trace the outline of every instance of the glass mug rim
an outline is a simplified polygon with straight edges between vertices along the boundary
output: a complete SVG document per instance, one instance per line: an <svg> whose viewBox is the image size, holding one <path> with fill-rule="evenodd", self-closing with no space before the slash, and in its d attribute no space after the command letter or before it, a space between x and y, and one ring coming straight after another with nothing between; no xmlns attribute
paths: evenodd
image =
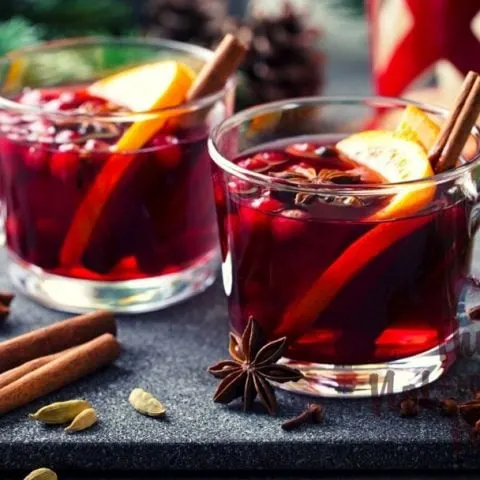
<svg viewBox="0 0 480 480"><path fill-rule="evenodd" d="M394 194L403 189L422 188L429 186L442 184L456 179L480 165L480 129L474 125L472 129L472 135L477 141L477 146L475 154L469 162L453 169L422 179L380 184L342 185L337 184L308 187L287 184L280 179L273 177L241 167L226 157L219 145L219 138L230 130L238 127L243 123L259 116L281 111L293 110L306 106L347 105L352 106L366 106L374 108L397 108L413 105L430 114L445 118L449 112L447 108L400 98L383 96L313 96L281 100L252 107L239 112L223 121L212 130L208 142L209 153L213 161L224 171L249 182L273 189L301 193L349 195L357 195L364 196Z"/></svg>
<svg viewBox="0 0 480 480"><path fill-rule="evenodd" d="M157 118L159 114L165 114L169 116L178 116L188 114L212 106L223 98L236 87L236 79L234 74L227 82L224 88L217 92L183 104L179 106L155 109L150 111L136 112L114 112L103 114L73 113L58 111L52 112L44 108L21 104L0 94L0 109L15 111L24 114L34 114L58 120L68 120L78 122L84 121L115 122L131 122L147 120ZM90 37L79 37L46 41L37 43L29 46L11 51L0 57L0 67L22 58L22 56L38 53L61 51L98 45L118 45L142 47L162 47L166 50L171 50L180 53L185 53L204 61L210 60L215 52L204 47L183 42L161 38L131 38L127 37L109 38L98 36Z"/></svg>

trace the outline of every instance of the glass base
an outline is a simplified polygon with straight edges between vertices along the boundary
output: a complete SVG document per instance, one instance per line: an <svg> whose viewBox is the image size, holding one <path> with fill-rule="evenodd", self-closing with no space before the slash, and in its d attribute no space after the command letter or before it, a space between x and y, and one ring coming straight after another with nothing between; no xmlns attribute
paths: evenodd
<svg viewBox="0 0 480 480"><path fill-rule="evenodd" d="M396 394L422 387L436 380L454 363L458 349L457 340L458 332L446 342L426 352L398 360L379 364L351 365L342 366L295 361L283 358L279 363L298 369L305 375L305 379L295 383L288 383L277 386L288 391L315 396L345 398L352 398L373 397L390 394Z"/></svg>
<svg viewBox="0 0 480 480"><path fill-rule="evenodd" d="M46 307L67 312L80 313L99 309L103 309L119 313L142 313L162 309L182 301L202 292L207 288L212 285L215 280L219 265L219 257L216 249L205 256L194 265L180 272L150 278L108 282L85 280L49 274L39 268L25 263L10 254L9 273L13 283L22 293L35 300Z"/></svg>

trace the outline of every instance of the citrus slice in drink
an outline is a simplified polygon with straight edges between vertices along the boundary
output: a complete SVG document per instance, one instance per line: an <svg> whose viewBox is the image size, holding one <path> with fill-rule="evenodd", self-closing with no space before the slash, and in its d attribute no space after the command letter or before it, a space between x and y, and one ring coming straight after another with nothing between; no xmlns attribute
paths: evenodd
<svg viewBox="0 0 480 480"><path fill-rule="evenodd" d="M388 204L367 220L380 222L353 243L318 276L307 291L289 306L275 335L299 335L311 328L321 312L329 305L344 286L373 259L394 244L430 222L431 216L414 216L430 202L435 193L435 184L427 182L421 186L402 186L397 194L392 197ZM406 108L396 131L366 131L355 134L339 142L337 148L351 158L377 171L390 183L395 183L426 178L434 174L428 158L428 151L433 145L440 131L438 127L425 113L416 108ZM405 221L393 222L381 221L400 217L406 218Z"/></svg>
<svg viewBox="0 0 480 480"><path fill-rule="evenodd" d="M88 93L100 97L117 105L123 106L134 112L145 112L160 108L165 108L178 105L183 99L186 93L183 85L188 84L187 89L195 77L195 73L186 64L176 61L163 61L134 67L106 77L95 82L88 87Z"/></svg>
<svg viewBox="0 0 480 480"><path fill-rule="evenodd" d="M433 175L433 171L429 161L427 152L423 146L415 141L405 139L393 132L376 130L362 132L351 136L337 143L338 150L350 158L382 175L390 184L422 179ZM423 187L413 186L398 186L398 191L385 207L376 212L369 220L388 220L413 214L430 202L435 192L434 184Z"/></svg>
<svg viewBox="0 0 480 480"><path fill-rule="evenodd" d="M115 153L106 161L78 207L64 241L60 254L60 260L65 267L78 264L88 245L90 238L107 202L123 178L135 165L135 151L143 147L165 124L172 114L167 111L162 113L162 109L178 106L185 100L187 93L195 78L195 73L184 63L173 61L165 61L133 68L110 76L96 82L89 87L89 92L135 111L159 110L158 114L135 122L125 131L114 147Z"/></svg>
<svg viewBox="0 0 480 480"><path fill-rule="evenodd" d="M404 109L401 119L395 131L395 135L406 140L412 141L424 147L427 152L432 148L440 133L440 126L428 115L416 106L410 105Z"/></svg>

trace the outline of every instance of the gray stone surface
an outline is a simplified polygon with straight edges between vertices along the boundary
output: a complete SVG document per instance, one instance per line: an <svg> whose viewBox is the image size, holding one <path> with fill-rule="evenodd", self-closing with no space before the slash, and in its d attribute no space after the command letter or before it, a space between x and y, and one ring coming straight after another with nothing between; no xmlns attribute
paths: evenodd
<svg viewBox="0 0 480 480"><path fill-rule="evenodd" d="M271 418L260 410L250 414L241 413L238 405L222 406L213 403L211 399L216 383L205 371L208 365L226 355L227 329L226 311L221 287L218 283L203 295L162 312L132 317L118 317L119 337L123 346L123 354L115 365L57 393L0 418L0 465L3 470L17 469L26 470L44 465L60 470L209 470L213 471L263 469L267 470L374 469L410 468L433 469L479 468L479 449L471 444L463 424L425 412L419 418L405 420L389 409L386 400L379 407L370 400L352 401L345 400L325 401L328 412L324 425L287 433L280 429L281 421L305 407L308 398L279 392L279 418ZM75 397L88 398L98 410L101 421L94 429L71 436L56 427L46 427L27 419L27 414L45 403ZM14 300L12 316L0 330L0 338L4 339L65 317L64 314L45 309L20 296ZM432 394L467 396L470 382L479 381L480 360L472 358L459 362L454 369L432 388ZM128 392L138 385L157 394L169 410L165 421L147 418L134 412L127 402ZM9 288L8 280L3 276L0 287ZM0 266L5 270L3 255Z"/></svg>

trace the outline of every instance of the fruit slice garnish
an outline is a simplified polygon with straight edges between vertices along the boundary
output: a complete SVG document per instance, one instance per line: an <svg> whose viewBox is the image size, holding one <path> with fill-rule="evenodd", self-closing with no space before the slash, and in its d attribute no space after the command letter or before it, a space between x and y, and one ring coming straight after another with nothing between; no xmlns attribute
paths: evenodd
<svg viewBox="0 0 480 480"><path fill-rule="evenodd" d="M414 217L416 213L429 203L435 194L435 185L427 181L423 187L405 186L401 187L401 193L396 194L387 205L367 220L376 221L406 216L413 217L396 222L381 222L351 244L312 284L305 294L289 306L275 335L289 335L294 337L309 329L347 283L373 259L394 244L425 225L432 220L430 216ZM425 178L434 174L428 159L428 151L436 140L435 130L439 135L439 129L427 115L418 109L412 107L405 110L398 128L395 132L383 131L366 131L348 137L337 144L337 148L356 161L376 171L392 183Z"/></svg>
<svg viewBox="0 0 480 480"><path fill-rule="evenodd" d="M415 141L406 140L393 132L373 130L355 134L341 141L337 145L338 150L359 163L379 173L390 183L396 183L422 179L433 175L433 171L429 161L427 152L423 146ZM369 220L393 219L417 212L431 200L435 191L433 184L422 188L415 186L409 187L405 186L399 187L399 191L386 206L373 215Z"/></svg>
<svg viewBox="0 0 480 480"><path fill-rule="evenodd" d="M428 115L420 109L412 105L408 105L405 109L398 125L395 131L395 135L403 139L412 141L422 146L428 152L433 146L440 132L440 126Z"/></svg>
<svg viewBox="0 0 480 480"><path fill-rule="evenodd" d="M90 85L87 90L90 94L100 97L117 105L123 106L134 112L144 112L153 110L157 108L165 108L178 105L185 95L182 91L182 83L187 82L192 83L196 74L185 64L175 61L163 61L134 67L106 77L99 80Z"/></svg>
<svg viewBox="0 0 480 480"><path fill-rule="evenodd" d="M135 122L124 133L115 146L117 153L112 155L105 163L78 208L65 238L60 254L60 259L63 265L73 265L79 262L87 246L93 231L102 214L104 207L121 180L137 162L135 162L136 154L129 155L124 153L132 152L143 147L155 133L159 131L170 117L169 112L160 112L152 118ZM179 62L168 61L134 68L101 80L90 87L89 92L135 110L162 109L177 106L183 102L195 78L194 72L187 66Z"/></svg>

